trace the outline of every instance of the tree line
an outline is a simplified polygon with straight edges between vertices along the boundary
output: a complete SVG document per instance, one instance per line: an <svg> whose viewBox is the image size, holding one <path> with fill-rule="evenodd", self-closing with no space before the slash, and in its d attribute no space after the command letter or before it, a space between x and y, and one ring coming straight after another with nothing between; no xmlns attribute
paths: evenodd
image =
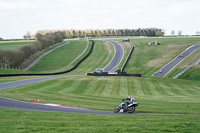
<svg viewBox="0 0 200 133"><path fill-rule="evenodd" d="M63 39L65 39L65 32L58 31L53 33L48 33L44 35L39 33L39 34L36 35L36 41L35 41L29 45L24 46L19 49L18 51L4 50L0 50L0 67L3 68L15 68L20 66L24 60L29 58L32 55L54 44L62 42Z"/></svg>
<svg viewBox="0 0 200 133"><path fill-rule="evenodd" d="M142 29L138 28L140 29L114 29L96 30L64 30L60 30L65 33L66 38L76 38L93 37L98 37L115 36L144 36L153 37L160 36L164 36L164 31L163 33L162 29L156 28L148 28ZM43 34L56 32L59 30L40 30L34 35L37 36L37 34Z"/></svg>

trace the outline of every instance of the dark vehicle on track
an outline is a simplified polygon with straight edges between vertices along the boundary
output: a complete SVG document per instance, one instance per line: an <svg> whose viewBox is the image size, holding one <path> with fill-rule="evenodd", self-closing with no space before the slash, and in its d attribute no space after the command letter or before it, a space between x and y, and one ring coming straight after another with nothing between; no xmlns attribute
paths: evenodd
<svg viewBox="0 0 200 133"><path fill-rule="evenodd" d="M139 104L138 102L131 103L127 105L127 109L126 106L126 102L124 102L122 103L114 109L114 113L118 113L121 109L123 113L124 112L133 113L135 110L136 106L140 105Z"/></svg>

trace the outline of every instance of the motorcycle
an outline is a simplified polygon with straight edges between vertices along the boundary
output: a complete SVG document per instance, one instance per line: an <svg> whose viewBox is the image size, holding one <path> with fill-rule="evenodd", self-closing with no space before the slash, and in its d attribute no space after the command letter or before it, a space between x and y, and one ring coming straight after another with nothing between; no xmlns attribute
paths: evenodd
<svg viewBox="0 0 200 133"><path fill-rule="evenodd" d="M136 106L140 105L139 104L138 102L131 103L127 105L127 109L125 108L126 104L126 102L124 102L122 103L114 109L114 113L117 113L121 110L123 112L133 113L135 110Z"/></svg>

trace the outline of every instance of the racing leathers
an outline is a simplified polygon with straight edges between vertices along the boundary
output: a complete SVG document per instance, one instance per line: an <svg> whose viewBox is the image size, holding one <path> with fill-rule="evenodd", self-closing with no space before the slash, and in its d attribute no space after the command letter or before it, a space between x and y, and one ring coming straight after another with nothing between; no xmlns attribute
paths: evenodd
<svg viewBox="0 0 200 133"><path fill-rule="evenodd" d="M126 111L127 110L127 106L130 104L135 102L135 99L134 98L129 96L128 98L124 98L123 101L124 102L126 100L130 100L128 101L130 102L126 101L125 106Z"/></svg>

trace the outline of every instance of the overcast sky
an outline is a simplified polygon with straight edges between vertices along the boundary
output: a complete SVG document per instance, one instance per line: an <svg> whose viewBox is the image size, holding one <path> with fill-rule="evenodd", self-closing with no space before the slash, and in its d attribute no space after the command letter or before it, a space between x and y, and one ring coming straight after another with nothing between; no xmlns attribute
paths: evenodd
<svg viewBox="0 0 200 133"><path fill-rule="evenodd" d="M5 39L18 38L23 38L23 35L29 31L34 35L38 30L55 29L115 29L128 28L132 29L141 28L160 28L165 30L166 34L170 34L173 29L177 35L179 30L183 31L183 34L187 34L191 35L196 33L196 31L200 31L200 14L199 12L200 0L0 0L0 37Z"/></svg>

